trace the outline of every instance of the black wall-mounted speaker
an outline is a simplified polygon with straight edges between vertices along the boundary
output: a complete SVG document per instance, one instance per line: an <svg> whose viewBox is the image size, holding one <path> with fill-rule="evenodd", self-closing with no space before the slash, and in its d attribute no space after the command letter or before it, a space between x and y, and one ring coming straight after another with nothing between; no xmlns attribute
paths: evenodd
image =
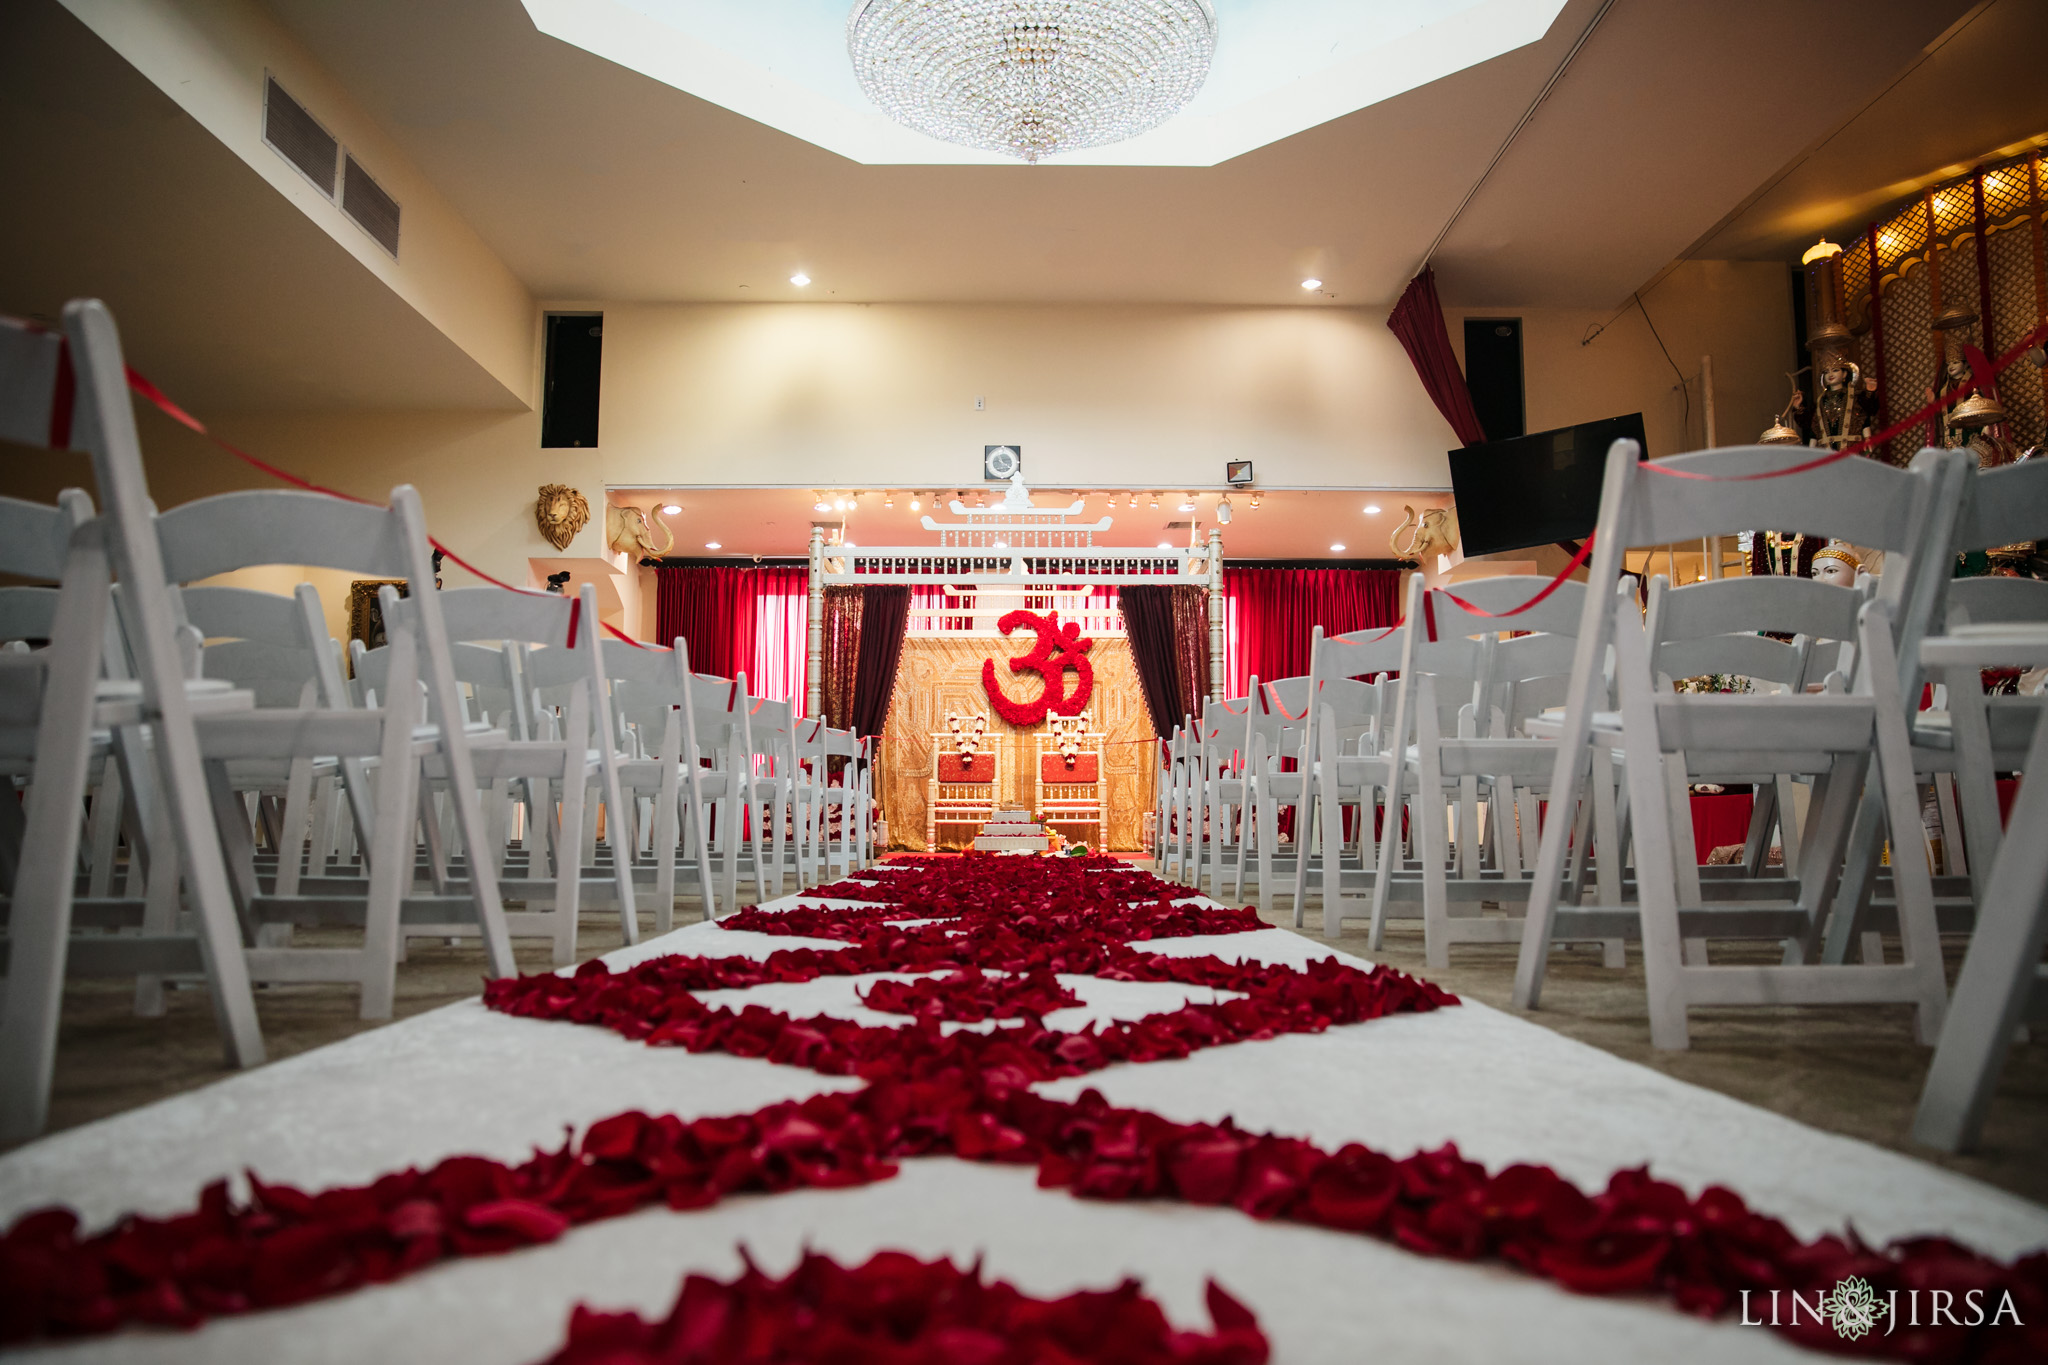
<svg viewBox="0 0 2048 1365"><path fill-rule="evenodd" d="M549 314L545 319L545 368L541 445L545 448L594 447L599 444L599 421L602 333L602 314Z"/></svg>
<svg viewBox="0 0 2048 1365"><path fill-rule="evenodd" d="M1526 435L1521 318L1467 318L1464 323L1466 383L1478 418L1489 442Z"/></svg>

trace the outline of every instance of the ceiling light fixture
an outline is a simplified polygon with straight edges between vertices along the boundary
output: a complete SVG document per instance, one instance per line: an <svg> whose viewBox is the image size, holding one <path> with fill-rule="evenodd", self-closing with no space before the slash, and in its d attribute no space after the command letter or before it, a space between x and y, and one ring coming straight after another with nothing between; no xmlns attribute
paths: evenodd
<svg viewBox="0 0 2048 1365"><path fill-rule="evenodd" d="M846 510L847 505L846 500L842 497L835 497L833 501L833 510L842 511Z"/></svg>
<svg viewBox="0 0 2048 1365"><path fill-rule="evenodd" d="M832 508L829 502L821 495L816 495L813 510L821 513L830 512Z"/></svg>
<svg viewBox="0 0 2048 1365"><path fill-rule="evenodd" d="M1341 543L1333 543L1330 548L1332 553L1339 553L1344 552L1346 548L1345 544Z"/></svg>
<svg viewBox="0 0 2048 1365"><path fill-rule="evenodd" d="M1254 493L1249 504L1254 511L1261 506L1262 498L1262 494Z"/></svg>
<svg viewBox="0 0 2048 1365"><path fill-rule="evenodd" d="M811 278L803 272L799 271L790 277L791 284L801 288L807 286L811 283Z"/></svg>
<svg viewBox="0 0 2048 1365"><path fill-rule="evenodd" d="M1301 287L1305 290L1313 291L1322 288L1322 281L1317 278L1312 277L1304 279L1301 283Z"/></svg>
<svg viewBox="0 0 2048 1365"><path fill-rule="evenodd" d="M938 6L918 0L859 0L847 20L847 46L854 72L867 98L895 121L944 142L989 150L1036 162L1043 156L1120 142L1161 124L1190 102L1207 77L1218 28L1210 0L957 0Z"/></svg>
<svg viewBox="0 0 2048 1365"><path fill-rule="evenodd" d="M883 507L888 508L893 508L894 504L893 491L885 491Z"/></svg>
<svg viewBox="0 0 2048 1365"><path fill-rule="evenodd" d="M1376 504L1366 504L1362 510L1364 515L1378 515L1382 509Z"/></svg>
<svg viewBox="0 0 2048 1365"><path fill-rule="evenodd" d="M909 507L911 511L917 512L922 510L922 502L920 496L914 493L910 501Z"/></svg>
<svg viewBox="0 0 2048 1365"><path fill-rule="evenodd" d="M664 504L660 510L665 515L678 515L682 510L681 506L676 504Z"/></svg>
<svg viewBox="0 0 2048 1365"><path fill-rule="evenodd" d="M1157 510L1159 506L1159 493L1154 493L1150 495L1149 507L1153 510Z"/></svg>
<svg viewBox="0 0 2048 1365"><path fill-rule="evenodd" d="M858 504L858 494L849 494L846 500L846 510L850 511L857 510Z"/></svg>
<svg viewBox="0 0 2048 1365"><path fill-rule="evenodd" d="M1196 510L1195 495L1192 493L1188 493L1177 509L1182 512L1192 512Z"/></svg>
<svg viewBox="0 0 2048 1365"><path fill-rule="evenodd" d="M705 548L709 550L718 550L722 548L721 542L712 541L705 544Z"/></svg>
<svg viewBox="0 0 2048 1365"><path fill-rule="evenodd" d="M1172 543L1168 541L1163 541L1158 543L1158 549L1164 551L1169 551L1173 549Z"/></svg>
<svg viewBox="0 0 2048 1365"><path fill-rule="evenodd" d="M1137 493L1133 492L1129 495L1128 502L1128 508L1136 508L1138 505L1138 497Z"/></svg>

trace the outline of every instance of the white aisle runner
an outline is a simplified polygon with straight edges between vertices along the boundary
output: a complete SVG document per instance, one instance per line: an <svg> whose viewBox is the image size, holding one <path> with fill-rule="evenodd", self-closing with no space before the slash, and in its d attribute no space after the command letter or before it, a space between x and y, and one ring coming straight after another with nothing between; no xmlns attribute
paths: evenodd
<svg viewBox="0 0 2048 1365"><path fill-rule="evenodd" d="M904 1162L899 1177L862 1188L734 1197L703 1211L651 1210L571 1229L559 1242L499 1256L452 1261L400 1281L289 1309L217 1320L193 1332L142 1331L25 1349L19 1360L322 1362L425 1360L514 1365L546 1358L563 1339L572 1304L665 1316L686 1271L734 1275L743 1243L763 1268L780 1274L806 1245L852 1265L885 1248L985 1262L989 1274L1043 1297L1138 1277L1179 1326L1207 1328L1201 1290L1211 1276L1258 1314L1279 1362L1766 1360L1806 1355L1768 1330L1686 1317L1661 1298L1587 1298L1504 1266L1427 1259L1378 1240L1174 1202L1091 1202L1036 1187L1034 1170L931 1158ZM1039 1087L1059 1099L1096 1087L1114 1104L1308 1138L1326 1149L1357 1141L1397 1157L1450 1142L1491 1169L1518 1161L1546 1164L1591 1190L1619 1169L1643 1165L1691 1191L1723 1183L1806 1238L1852 1225L1869 1242L1939 1232L2003 1260L2048 1245L2048 1210L1955 1174L1695 1088L1483 1005L1467 1005L1199 1052L1184 1060L1120 1066ZM646 1047L601 1028L496 1015L472 999L36 1143L0 1159L0 1224L47 1203L70 1203L93 1231L124 1211L165 1214L189 1208L208 1181L243 1171L313 1191L468 1152L516 1162L595 1120L630 1108L691 1118L738 1113L863 1082L731 1055ZM1164 1011L1215 995L1201 988L1062 977L1085 1003L1047 1017L1053 1028ZM878 1025L906 1019L861 1008L854 994L876 976L704 993L707 1003L753 1002L798 1015L830 1014ZM733 932L702 923L607 957L614 969L661 954L751 955L834 942ZM1334 954L1320 943L1274 929L1137 945L1165 953L1294 963Z"/></svg>

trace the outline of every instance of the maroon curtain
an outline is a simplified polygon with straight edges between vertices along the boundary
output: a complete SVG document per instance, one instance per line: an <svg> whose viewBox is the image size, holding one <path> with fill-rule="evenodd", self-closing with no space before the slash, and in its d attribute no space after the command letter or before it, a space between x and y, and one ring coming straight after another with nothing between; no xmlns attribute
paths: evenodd
<svg viewBox="0 0 2048 1365"><path fill-rule="evenodd" d="M1309 671L1312 628L1320 625L1327 636L1394 625L1399 619L1400 570L1226 568L1224 575L1227 633L1226 663L1230 696L1246 696L1252 675L1266 681L1303 676Z"/></svg>
<svg viewBox="0 0 2048 1365"><path fill-rule="evenodd" d="M730 679L753 665L757 623L758 571L752 568L713 566L657 566L657 642L666 646L679 637L687 642L692 671Z"/></svg>
<svg viewBox="0 0 2048 1365"><path fill-rule="evenodd" d="M1474 409L1466 383L1450 344L1445 321L1435 285L1433 268L1427 267L1411 282L1389 317L1387 324L1401 342L1431 399L1465 446L1483 443L1488 440Z"/></svg>
<svg viewBox="0 0 2048 1365"><path fill-rule="evenodd" d="M863 617L864 587L834 586L824 590L822 703L827 724L836 730L848 729L853 709Z"/></svg>
<svg viewBox="0 0 2048 1365"><path fill-rule="evenodd" d="M910 587L898 585L863 586L858 654L852 704L852 722L855 733L862 736L880 735L886 723L906 632L910 598Z"/></svg>
<svg viewBox="0 0 2048 1365"><path fill-rule="evenodd" d="M1119 599L1131 651L1155 734L1169 737L1184 715L1177 672L1172 587L1128 584L1121 589Z"/></svg>

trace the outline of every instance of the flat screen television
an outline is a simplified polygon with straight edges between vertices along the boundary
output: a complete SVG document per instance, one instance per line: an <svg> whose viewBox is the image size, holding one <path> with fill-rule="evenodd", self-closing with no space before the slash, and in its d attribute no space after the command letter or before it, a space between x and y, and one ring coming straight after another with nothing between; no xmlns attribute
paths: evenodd
<svg viewBox="0 0 2048 1365"><path fill-rule="evenodd" d="M1449 463L1462 546L1467 557L1583 539L1596 525L1607 452L1616 439L1629 438L1646 452L1642 414L1636 413L1449 451Z"/></svg>

